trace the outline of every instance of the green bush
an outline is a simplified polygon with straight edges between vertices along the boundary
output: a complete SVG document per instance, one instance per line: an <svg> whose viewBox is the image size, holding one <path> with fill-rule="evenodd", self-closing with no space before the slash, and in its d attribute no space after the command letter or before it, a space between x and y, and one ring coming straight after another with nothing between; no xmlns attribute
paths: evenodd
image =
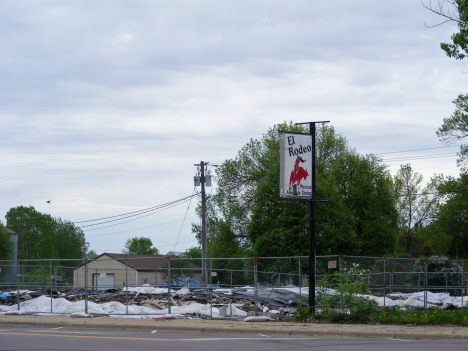
<svg viewBox="0 0 468 351"><path fill-rule="evenodd" d="M332 322L344 322L365 323L373 320L376 312L377 302L362 295L369 292L367 281L364 276L360 278L355 276L351 282L347 282L344 276L337 272L333 277L326 282L320 282L317 297L317 301L320 305L320 310L315 319L320 319Z"/></svg>

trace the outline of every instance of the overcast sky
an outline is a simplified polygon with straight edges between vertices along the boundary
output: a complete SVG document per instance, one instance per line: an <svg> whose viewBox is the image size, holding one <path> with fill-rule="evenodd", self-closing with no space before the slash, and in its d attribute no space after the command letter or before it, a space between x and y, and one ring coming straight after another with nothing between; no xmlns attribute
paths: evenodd
<svg viewBox="0 0 468 351"><path fill-rule="evenodd" d="M301 122L329 120L359 153L382 154L393 175L401 164L409 163L428 180L434 173L457 176L456 157L457 147L443 148L435 133L444 118L452 114L456 95L467 92L466 62L449 59L439 47L440 42L449 40L456 27L450 24L429 28L442 20L422 7L420 0L244 1L62 1L23 1L0 1L0 221L5 222L4 216L12 206L34 206L38 211L75 222L116 215L159 205L192 195L195 164L204 161L219 163L234 156L250 138L259 138L274 124L286 121ZM198 199L141 219L108 228L83 227L91 249L99 252L121 252L127 239L137 236L148 236L161 252L182 251L197 244L190 223L199 221L194 212Z"/></svg>

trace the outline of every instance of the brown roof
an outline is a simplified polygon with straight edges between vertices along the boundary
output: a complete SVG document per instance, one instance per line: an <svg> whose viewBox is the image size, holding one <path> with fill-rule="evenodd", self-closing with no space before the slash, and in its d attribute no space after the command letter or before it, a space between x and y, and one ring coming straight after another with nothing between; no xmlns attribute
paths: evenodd
<svg viewBox="0 0 468 351"><path fill-rule="evenodd" d="M162 268L162 266L168 263L170 259L174 258L177 256L157 255L149 255L127 254L104 253L94 259L95 260L104 255L106 255L122 263L127 265L132 268L140 271L149 270L153 271ZM200 268L192 263L188 263L190 268Z"/></svg>

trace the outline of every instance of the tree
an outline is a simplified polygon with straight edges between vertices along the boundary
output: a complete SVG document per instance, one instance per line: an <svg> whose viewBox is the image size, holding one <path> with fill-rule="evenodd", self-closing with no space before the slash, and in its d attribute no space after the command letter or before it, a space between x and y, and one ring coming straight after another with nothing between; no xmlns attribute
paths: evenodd
<svg viewBox="0 0 468 351"><path fill-rule="evenodd" d="M144 237L133 237L135 238L128 239L125 244L125 249L121 252L128 254L138 254L155 255L159 255L159 250L151 245L153 245L151 239Z"/></svg>
<svg viewBox="0 0 468 351"><path fill-rule="evenodd" d="M5 217L7 221L7 227L18 233L18 259L55 259L60 257L55 247L55 223L53 219L50 215L40 213L32 207L18 206L20 207L11 208L7 213Z"/></svg>
<svg viewBox="0 0 468 351"><path fill-rule="evenodd" d="M422 2L424 7L436 14L443 17L443 22L436 25L439 25L448 22L456 24L458 28L458 32L453 34L451 43L441 43L441 47L449 57L461 60L467 56L468 52L468 0L440 0L436 2L429 1L428 5ZM443 124L436 133L440 140L448 144L464 138L468 135L468 94L460 94L454 101L456 109L452 116L443 120ZM461 146L457 163L464 172L468 159L468 148L465 146Z"/></svg>
<svg viewBox="0 0 468 351"><path fill-rule="evenodd" d="M436 228L433 240L443 247L445 252L435 252L440 255L447 254L452 257L457 258L468 258L468 196L467 192L468 186L468 174L462 173L458 179L450 177L439 187L439 191L446 193L446 198L440 209L432 226ZM436 247L436 245L431 246Z"/></svg>
<svg viewBox="0 0 468 351"><path fill-rule="evenodd" d="M0 222L0 260L10 260L12 257L14 248L14 244L12 240L11 241L11 236L7 229L3 224L4 223Z"/></svg>
<svg viewBox="0 0 468 351"><path fill-rule="evenodd" d="M347 223L335 223L335 227L350 234L351 240L340 237L336 238L343 241L338 253L345 254L368 255L384 255L392 251L396 245L397 227L397 213L392 191L392 179L390 174L380 158L372 154L363 156L353 150L340 156L334 166L332 172L334 184L340 197L338 200L341 204L341 217L347 219Z"/></svg>
<svg viewBox="0 0 468 351"><path fill-rule="evenodd" d="M447 144L451 144L468 136L468 94L461 94L453 101L457 108L450 118L443 118L443 123L436 133L440 140ZM460 147L459 158L456 164L464 171L468 170L466 169L468 158L468 148L465 144Z"/></svg>
<svg viewBox="0 0 468 351"><path fill-rule="evenodd" d="M425 8L438 15L443 17L444 21L436 25L440 25L449 22L456 24L459 31L451 36L452 43L441 43L441 47L446 53L450 57L457 59L463 59L467 56L468 42L468 0L440 0L436 2L429 1L428 5L423 1L422 3Z"/></svg>
<svg viewBox="0 0 468 351"><path fill-rule="evenodd" d="M7 226L18 234L18 257L21 259L55 259L59 258L63 260L70 259L77 259L81 258L81 247L84 240L84 234L80 228L75 226L72 222L60 219L56 219L49 215L36 211L34 207L19 206L11 209L6 213Z"/></svg>
<svg viewBox="0 0 468 351"><path fill-rule="evenodd" d="M305 128L286 123L272 127L260 140L252 140L242 147L235 159L227 160L217 169L218 183L217 193L209 199L207 209L207 226L208 248L212 244L213 257L236 257L240 255L269 256L294 256L307 254L308 230L308 210L306 204L287 201L279 201L279 131L307 132ZM381 160L371 155L363 157L348 148L347 141L330 126L321 126L317 128L316 195L318 199L328 199L327 203L320 203L316 208L317 254L384 254L393 249L396 241L396 212L391 194L391 178ZM195 225L194 230L198 233L199 227Z"/></svg>
<svg viewBox="0 0 468 351"><path fill-rule="evenodd" d="M85 241L85 236L81 228L75 226L74 223L59 218L55 220L55 248L58 253L60 259L66 260L67 259L80 259L82 255L81 250L82 245Z"/></svg>
<svg viewBox="0 0 468 351"><path fill-rule="evenodd" d="M410 253L416 256L423 254L424 238L417 233L422 234L421 229L428 224L435 218L440 202L441 196L437 189L442 180L442 176L434 176L426 186L422 186L423 178L421 174L414 172L410 165L409 164L401 166L394 178L394 193L396 196L396 205L398 213L399 239L400 248L406 253Z"/></svg>
<svg viewBox="0 0 468 351"><path fill-rule="evenodd" d="M93 259L97 257L98 255L96 251L92 250L90 250L87 254L87 259Z"/></svg>

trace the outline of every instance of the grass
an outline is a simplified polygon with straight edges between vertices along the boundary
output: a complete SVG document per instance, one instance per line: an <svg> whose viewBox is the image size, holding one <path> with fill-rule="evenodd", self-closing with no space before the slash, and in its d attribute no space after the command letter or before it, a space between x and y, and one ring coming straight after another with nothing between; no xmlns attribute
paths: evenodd
<svg viewBox="0 0 468 351"><path fill-rule="evenodd" d="M383 324L400 324L423 325L451 325L468 326L468 309L456 309L452 310L436 309L430 309L423 311L406 311L395 309L396 310L388 309L378 309L374 317L376 323Z"/></svg>

